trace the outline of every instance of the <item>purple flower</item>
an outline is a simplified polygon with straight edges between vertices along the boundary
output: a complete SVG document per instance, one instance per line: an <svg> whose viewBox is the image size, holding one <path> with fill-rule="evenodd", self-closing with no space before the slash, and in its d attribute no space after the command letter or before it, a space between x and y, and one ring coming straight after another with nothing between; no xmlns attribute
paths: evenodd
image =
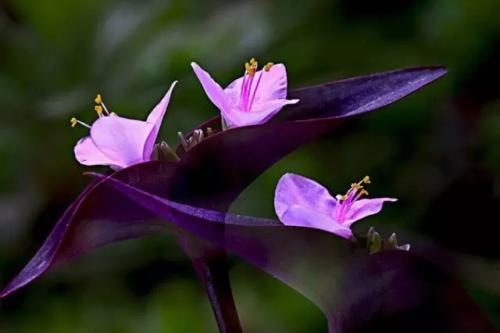
<svg viewBox="0 0 500 333"><path fill-rule="evenodd" d="M390 198L360 199L363 195L367 195L364 185L370 183L370 179L367 175L359 183L353 183L345 195L332 196L325 187L315 181L299 175L287 173L280 179L276 188L274 205L277 215L282 223L289 226L297 226L320 229L330 232L347 239L352 236L351 225L355 222L366 217L380 212L384 202L394 202L398 199Z"/></svg>
<svg viewBox="0 0 500 333"><path fill-rule="evenodd" d="M194 62L191 64L207 95L220 111L228 127L238 127L265 123L281 110L285 105L298 103L298 99L287 100L287 78L286 69L283 64L274 64L270 63L266 64L262 70L258 70L258 62L251 58L250 62L245 64L245 71L244 76L237 79L224 89L212 79L210 75Z"/></svg>
<svg viewBox="0 0 500 333"><path fill-rule="evenodd" d="M99 94L95 99L96 105L95 109L100 117L90 126L74 118L70 119L73 128L77 123L90 128L90 135L79 140L74 149L75 157L81 164L89 166L94 165L106 165L117 170L139 163L151 160L154 144L169 103L171 94L177 82L174 82L162 99L151 112L146 121L125 118L108 111Z"/></svg>

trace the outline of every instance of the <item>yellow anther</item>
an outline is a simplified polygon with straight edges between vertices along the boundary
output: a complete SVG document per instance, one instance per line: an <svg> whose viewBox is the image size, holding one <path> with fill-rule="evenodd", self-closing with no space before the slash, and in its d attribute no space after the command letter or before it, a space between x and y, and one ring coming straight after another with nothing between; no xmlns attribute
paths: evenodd
<svg viewBox="0 0 500 333"><path fill-rule="evenodd" d="M246 62L245 65L245 70L247 74L251 75L255 74L254 73L252 66L251 67L250 63Z"/></svg>
<svg viewBox="0 0 500 333"><path fill-rule="evenodd" d="M71 127L73 128L78 124L79 124L90 129L91 127L91 126L81 121L74 117L73 116L70 120Z"/></svg>
<svg viewBox="0 0 500 333"><path fill-rule="evenodd" d="M363 188L363 186L359 183L352 183L351 186L352 189L359 190Z"/></svg>
<svg viewBox="0 0 500 333"><path fill-rule="evenodd" d="M101 116L103 112L103 107L100 105L96 105L94 108L96 112L97 112L99 116Z"/></svg>
<svg viewBox="0 0 500 333"><path fill-rule="evenodd" d="M258 62L254 59L256 58L251 58L250 61L245 63L245 70L247 74L251 76L255 75L256 72L258 68Z"/></svg>
<svg viewBox="0 0 500 333"><path fill-rule="evenodd" d="M102 102L102 98L100 94L97 94L94 100L96 104L101 104Z"/></svg>
<svg viewBox="0 0 500 333"><path fill-rule="evenodd" d="M245 63L245 68L248 75L253 76L255 73L255 69L251 64L247 63Z"/></svg>
<svg viewBox="0 0 500 333"><path fill-rule="evenodd" d="M363 183L367 184L371 184L371 180L369 176L365 176L362 181Z"/></svg>
<svg viewBox="0 0 500 333"><path fill-rule="evenodd" d="M360 193L360 195L369 195L368 191L367 191L364 189L362 189Z"/></svg>
<svg viewBox="0 0 500 333"><path fill-rule="evenodd" d="M264 66L264 70L267 72L270 70L273 65L274 67L274 63L270 62L269 62Z"/></svg>

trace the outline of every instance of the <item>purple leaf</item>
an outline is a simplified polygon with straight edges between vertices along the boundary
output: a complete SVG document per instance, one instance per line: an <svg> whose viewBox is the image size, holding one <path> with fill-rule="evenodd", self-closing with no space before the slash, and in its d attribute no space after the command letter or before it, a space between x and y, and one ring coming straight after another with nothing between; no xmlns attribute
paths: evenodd
<svg viewBox="0 0 500 333"><path fill-rule="evenodd" d="M129 199L124 195L116 191L110 191L109 187L103 186L98 182L92 182L78 197L70 206L56 224L42 246L25 268L1 291L0 297L4 297L35 279L55 265L81 255L93 249L116 241L138 237L164 230L164 223L159 223L150 220L154 215L135 202ZM113 175L118 179L133 184L135 174L134 171L139 168L147 175L148 169L148 163L123 169ZM161 173L155 175L159 181L169 176L174 164L167 162L163 162L160 168L154 168ZM143 189L148 189L147 185L154 179L142 176L140 182L144 185ZM148 219L148 223L142 223L144 219ZM123 206L129 208L124 211Z"/></svg>
<svg viewBox="0 0 500 333"><path fill-rule="evenodd" d="M443 76L447 73L446 67L438 66L432 67L420 67L397 70L356 77L291 91L289 97L299 99L300 103L288 107L273 119L277 121L282 120L306 119L349 116L363 113L377 109L390 104L414 92L422 87Z"/></svg>
<svg viewBox="0 0 500 333"><path fill-rule="evenodd" d="M229 214L176 203L110 177L105 180L105 186L114 187L149 210L187 232L239 256L299 291L320 307L328 320L329 332L421 332L432 331L460 333L473 332L496 332L493 325L458 282L433 263L411 252L395 250L372 255L353 247L349 241L315 229L284 226L277 221Z"/></svg>

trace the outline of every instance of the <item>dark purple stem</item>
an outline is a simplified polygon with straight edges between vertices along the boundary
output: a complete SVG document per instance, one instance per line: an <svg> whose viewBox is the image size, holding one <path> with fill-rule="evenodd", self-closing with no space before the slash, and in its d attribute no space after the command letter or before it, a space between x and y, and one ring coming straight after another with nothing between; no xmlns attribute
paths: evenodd
<svg viewBox="0 0 500 333"><path fill-rule="evenodd" d="M197 260L192 261L199 278L203 281L204 287L210 301L219 329L220 333L242 333L242 330L232 293L227 266L227 260L220 258L213 261Z"/></svg>
<svg viewBox="0 0 500 333"><path fill-rule="evenodd" d="M211 304L212 308L220 333L243 333L233 296L229 276L229 270L226 252L220 249L215 248L190 236L184 234L179 237L181 245L185 252L190 258L200 281L201 281Z"/></svg>

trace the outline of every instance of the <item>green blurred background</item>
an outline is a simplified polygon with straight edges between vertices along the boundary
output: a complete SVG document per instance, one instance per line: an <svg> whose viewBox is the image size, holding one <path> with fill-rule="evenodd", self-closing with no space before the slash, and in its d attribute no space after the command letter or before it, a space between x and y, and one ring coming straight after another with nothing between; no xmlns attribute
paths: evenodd
<svg viewBox="0 0 500 333"><path fill-rule="evenodd" d="M175 79L179 81L160 136L175 145L177 130L186 131L216 113L190 69L189 62L196 60L224 85L242 73L242 63L253 55L262 61L285 62L291 88L407 66L443 64L451 70L447 77L393 106L350 123L347 134L327 137L301 148L271 168L238 199L231 211L272 217L273 188L282 173L292 171L317 179L336 193L344 191L351 182L368 174L374 179L370 191L375 196L394 196L401 200L378 215L356 225L359 231L374 225L384 230L405 229L415 247L430 242L450 251L457 259L456 275L495 322L500 325L500 217L500 83L500 0L385 0L205 1L183 0L160 1L76 0L0 0L0 282L6 283L36 251L59 216L89 180L81 174L88 169L76 164L71 151L77 139L87 134L85 127L70 129L69 120L73 115L91 123L94 118L93 99L97 92L102 93L107 106L125 116L143 118ZM156 237L109 246L59 268L0 304L0 332L16 333L21 332L217 332L209 305L187 260L170 237ZM298 293L235 258L230 275L245 332L319 332L327 329L320 311Z"/></svg>

